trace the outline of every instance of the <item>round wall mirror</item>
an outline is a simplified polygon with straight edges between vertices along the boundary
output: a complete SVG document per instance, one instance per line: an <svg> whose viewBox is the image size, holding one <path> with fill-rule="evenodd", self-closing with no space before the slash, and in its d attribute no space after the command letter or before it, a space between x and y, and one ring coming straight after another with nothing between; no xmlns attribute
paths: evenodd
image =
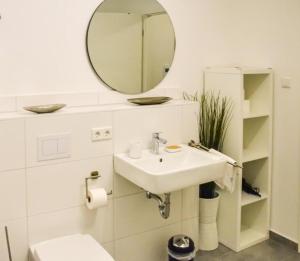
<svg viewBox="0 0 300 261"><path fill-rule="evenodd" d="M112 89L125 94L139 94L150 90L159 84L168 72L173 60L175 49L175 38L174 29L169 16L163 7L155 0L105 0L95 11L91 19L87 33L87 48L89 59L94 70L101 80Z"/></svg>

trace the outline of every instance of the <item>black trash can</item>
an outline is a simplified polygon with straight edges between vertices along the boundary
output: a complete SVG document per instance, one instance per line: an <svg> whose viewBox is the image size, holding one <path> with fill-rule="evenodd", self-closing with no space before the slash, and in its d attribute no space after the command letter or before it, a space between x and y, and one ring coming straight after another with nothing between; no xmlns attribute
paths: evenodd
<svg viewBox="0 0 300 261"><path fill-rule="evenodd" d="M176 235L169 239L168 244L168 253L169 261L193 261L195 256L195 248L193 240L185 235Z"/></svg>

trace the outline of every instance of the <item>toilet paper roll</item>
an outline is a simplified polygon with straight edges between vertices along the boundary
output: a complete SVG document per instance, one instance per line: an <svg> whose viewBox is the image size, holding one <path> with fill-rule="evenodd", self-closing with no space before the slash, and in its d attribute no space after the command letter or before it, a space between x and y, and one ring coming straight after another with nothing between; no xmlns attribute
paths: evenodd
<svg viewBox="0 0 300 261"><path fill-rule="evenodd" d="M90 200L86 199L86 205L90 210L94 209L107 205L107 192L102 188L94 188L88 190L88 195L89 199Z"/></svg>

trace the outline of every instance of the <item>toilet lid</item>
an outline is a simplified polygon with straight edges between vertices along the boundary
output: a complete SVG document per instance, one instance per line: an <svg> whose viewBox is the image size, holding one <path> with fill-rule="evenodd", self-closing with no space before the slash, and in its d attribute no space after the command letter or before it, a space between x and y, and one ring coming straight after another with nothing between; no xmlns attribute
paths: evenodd
<svg viewBox="0 0 300 261"><path fill-rule="evenodd" d="M89 235L84 235L78 234L74 235L51 240L37 244L32 247L32 251L34 256L37 261L64 261L68 260L77 261L114 261L113 259L99 243Z"/></svg>

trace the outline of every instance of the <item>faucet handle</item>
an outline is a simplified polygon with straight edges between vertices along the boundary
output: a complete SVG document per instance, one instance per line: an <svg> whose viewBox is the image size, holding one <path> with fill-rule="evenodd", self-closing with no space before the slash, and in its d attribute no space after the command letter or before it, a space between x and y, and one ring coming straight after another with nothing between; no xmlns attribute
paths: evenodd
<svg viewBox="0 0 300 261"><path fill-rule="evenodd" d="M159 137L162 132L154 132L153 134L152 132L152 137L155 138L159 138Z"/></svg>

